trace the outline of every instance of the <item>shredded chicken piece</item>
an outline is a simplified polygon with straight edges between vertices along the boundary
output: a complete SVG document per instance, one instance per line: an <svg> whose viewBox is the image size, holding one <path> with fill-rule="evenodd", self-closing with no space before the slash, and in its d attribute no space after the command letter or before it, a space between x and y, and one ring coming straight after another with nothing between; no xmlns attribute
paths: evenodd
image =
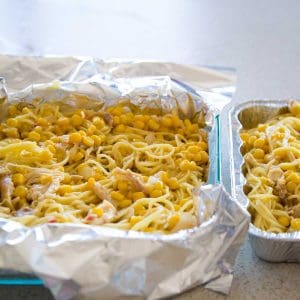
<svg viewBox="0 0 300 300"><path fill-rule="evenodd" d="M113 170L113 175L115 176L117 180L126 180L131 182L132 183L135 190L138 191L146 192L147 190L146 185L143 181L141 175L139 175L129 170L124 170L117 167Z"/></svg>
<svg viewBox="0 0 300 300"><path fill-rule="evenodd" d="M111 201L111 198L109 193L107 189L102 186L99 182L95 182L92 189L93 189L93 191L97 196L98 198L102 200L106 200Z"/></svg>
<svg viewBox="0 0 300 300"><path fill-rule="evenodd" d="M100 205L97 206L103 210L103 214L101 217L97 217L97 215L93 214L92 209L85 218L85 222L89 224L97 225L101 225L112 221L115 218L117 211L113 204L108 201L104 200L103 201Z"/></svg>
<svg viewBox="0 0 300 300"><path fill-rule="evenodd" d="M286 182L284 176L283 176L279 178L276 183L275 189L277 190L279 198L283 200L287 197L288 193L286 187Z"/></svg>
<svg viewBox="0 0 300 300"><path fill-rule="evenodd" d="M192 228L198 225L197 218L193 215L190 214L192 213L185 213L185 212L180 215L180 219L178 223L176 224L172 230L172 232L176 232L182 229L185 229Z"/></svg>
<svg viewBox="0 0 300 300"><path fill-rule="evenodd" d="M14 188L14 186L10 175L4 175L6 176L2 176L0 180L1 199L2 200L1 203L3 205L7 205L11 210L15 210L13 205L11 201L12 196Z"/></svg>
<svg viewBox="0 0 300 300"><path fill-rule="evenodd" d="M284 174L284 173L280 167L273 167L269 170L268 175L268 176L274 183L278 181Z"/></svg>

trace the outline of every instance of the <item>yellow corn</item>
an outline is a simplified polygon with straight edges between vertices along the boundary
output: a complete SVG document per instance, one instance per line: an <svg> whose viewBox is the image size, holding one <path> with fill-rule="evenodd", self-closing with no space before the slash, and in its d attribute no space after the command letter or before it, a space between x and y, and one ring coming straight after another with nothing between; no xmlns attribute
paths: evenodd
<svg viewBox="0 0 300 300"><path fill-rule="evenodd" d="M253 145L254 141L255 142L257 138L256 136L250 136L248 140L248 143L251 145Z"/></svg>
<svg viewBox="0 0 300 300"><path fill-rule="evenodd" d="M49 150L44 150L40 152L40 159L45 162L49 162L52 159L53 155Z"/></svg>
<svg viewBox="0 0 300 300"><path fill-rule="evenodd" d="M57 124L61 127L66 127L70 125L70 121L69 118L65 117L62 117L57 120Z"/></svg>
<svg viewBox="0 0 300 300"><path fill-rule="evenodd" d="M180 209L180 205L176 204L174 204L174 207L175 211L179 211Z"/></svg>
<svg viewBox="0 0 300 300"><path fill-rule="evenodd" d="M56 154L56 150L55 146L50 144L50 145L47 146L48 150L54 154L55 152Z"/></svg>
<svg viewBox="0 0 300 300"><path fill-rule="evenodd" d="M25 114L29 113L30 111L31 110L27 107L25 107L22 109L22 113Z"/></svg>
<svg viewBox="0 0 300 300"><path fill-rule="evenodd" d="M289 108L292 114L295 115L299 115L300 113L300 102L296 101L292 101Z"/></svg>
<svg viewBox="0 0 300 300"><path fill-rule="evenodd" d="M300 230L300 218L294 218L296 219L292 219L291 222L291 229L298 230Z"/></svg>
<svg viewBox="0 0 300 300"><path fill-rule="evenodd" d="M49 175L45 175L47 174L43 175L39 178L39 182L44 185L50 183L52 181L52 177Z"/></svg>
<svg viewBox="0 0 300 300"><path fill-rule="evenodd" d="M142 192L134 192L132 196L133 200L137 200L145 197L145 194Z"/></svg>
<svg viewBox="0 0 300 300"><path fill-rule="evenodd" d="M28 190L25 186L21 185L19 185L15 188L14 192L14 196L19 197L26 197Z"/></svg>
<svg viewBox="0 0 300 300"><path fill-rule="evenodd" d="M91 137L94 141L94 145L97 146L101 145L102 141L101 137L96 135L92 135Z"/></svg>
<svg viewBox="0 0 300 300"><path fill-rule="evenodd" d="M102 217L103 213L103 209L99 207L96 207L92 208L92 213L96 215L98 216L96 217Z"/></svg>
<svg viewBox="0 0 300 300"><path fill-rule="evenodd" d="M13 127L17 127L18 125L18 120L13 118L8 118L6 122L8 126Z"/></svg>
<svg viewBox="0 0 300 300"><path fill-rule="evenodd" d="M12 116L16 115L18 112L18 110L16 106L14 105L10 105L8 108L8 114Z"/></svg>
<svg viewBox="0 0 300 300"><path fill-rule="evenodd" d="M142 220L143 220L143 217L141 216L133 216L131 217L129 222L131 226L135 225L136 224Z"/></svg>
<svg viewBox="0 0 300 300"><path fill-rule="evenodd" d="M58 191L60 194L64 194L72 192L72 187L69 185L61 185L58 190Z"/></svg>
<svg viewBox="0 0 300 300"><path fill-rule="evenodd" d="M83 121L83 120L82 116L78 115L79 114L74 114L71 118L71 124L76 127L82 125Z"/></svg>
<svg viewBox="0 0 300 300"><path fill-rule="evenodd" d="M180 218L179 214L175 214L171 216L168 221L168 225L167 229L169 230L173 229L178 222L179 222Z"/></svg>
<svg viewBox="0 0 300 300"><path fill-rule="evenodd" d="M175 190L179 188L179 184L177 178L173 177L168 180L168 184L171 190Z"/></svg>
<svg viewBox="0 0 300 300"><path fill-rule="evenodd" d="M82 142L85 146L90 147L94 145L94 141L91 137L85 136L83 136L82 141Z"/></svg>
<svg viewBox="0 0 300 300"><path fill-rule="evenodd" d="M96 181L95 178L91 177L90 177L87 182L87 186L90 190L91 189L94 187Z"/></svg>
<svg viewBox="0 0 300 300"><path fill-rule="evenodd" d="M253 152L253 156L257 159L263 159L265 154L264 150L263 150L259 148L255 149Z"/></svg>
<svg viewBox="0 0 300 300"><path fill-rule="evenodd" d="M156 131L158 130L160 126L155 120L151 119L148 121L148 125L149 129Z"/></svg>
<svg viewBox="0 0 300 300"><path fill-rule="evenodd" d="M259 138L255 140L253 144L254 147L257 148L263 148L265 145L265 139L261 138Z"/></svg>
<svg viewBox="0 0 300 300"><path fill-rule="evenodd" d="M92 120L94 125L98 128L100 129L104 127L105 125L105 124L104 120L97 116L94 116Z"/></svg>
<svg viewBox="0 0 300 300"><path fill-rule="evenodd" d="M172 126L172 119L168 116L164 116L161 120L161 124L166 127L168 128Z"/></svg>
<svg viewBox="0 0 300 300"><path fill-rule="evenodd" d="M63 177L62 183L67 184L71 183L71 176L68 174L64 174L64 179Z"/></svg>
<svg viewBox="0 0 300 300"><path fill-rule="evenodd" d="M243 133L240 133L240 137L243 142L247 142L249 138L249 134L245 132L241 132Z"/></svg>
<svg viewBox="0 0 300 300"><path fill-rule="evenodd" d="M135 128L142 129L145 127L145 123L141 121L138 120L134 122L133 125Z"/></svg>
<svg viewBox="0 0 300 300"><path fill-rule="evenodd" d="M119 116L114 116L113 119L113 125L115 126L120 124L121 122L121 120Z"/></svg>
<svg viewBox="0 0 300 300"><path fill-rule="evenodd" d="M44 118L41 117L37 119L37 124L44 127L49 125L48 121Z"/></svg>
<svg viewBox="0 0 300 300"><path fill-rule="evenodd" d="M13 174L12 179L13 183L16 185L20 185L24 184L25 180L25 178L23 174L21 173L15 173L17 174Z"/></svg>
<svg viewBox="0 0 300 300"><path fill-rule="evenodd" d="M128 199L124 199L126 200L123 200L118 203L118 207L123 208L130 206L132 203L132 201Z"/></svg>
<svg viewBox="0 0 300 300"><path fill-rule="evenodd" d="M278 217L278 222L283 226L288 227L290 223L290 218L287 216L282 216Z"/></svg>
<svg viewBox="0 0 300 300"><path fill-rule="evenodd" d="M115 131L119 133L122 133L126 131L126 126L124 124L120 124L115 127Z"/></svg>
<svg viewBox="0 0 300 300"><path fill-rule="evenodd" d="M201 141L197 143L199 144L198 145L200 149L200 150L207 151L208 149L208 144L206 142L202 141Z"/></svg>
<svg viewBox="0 0 300 300"><path fill-rule="evenodd" d="M117 116L121 116L123 112L123 107L119 106L116 106L111 112L112 115Z"/></svg>
<svg viewBox="0 0 300 300"><path fill-rule="evenodd" d="M76 133L71 133L69 136L69 141L72 143L80 143L82 139L82 135L78 132L74 132Z"/></svg>
<svg viewBox="0 0 300 300"><path fill-rule="evenodd" d="M97 129L95 125L91 124L87 130L88 131L86 131L88 135L93 135Z"/></svg>
<svg viewBox="0 0 300 300"><path fill-rule="evenodd" d="M117 201L121 201L124 200L125 196L121 193L117 191L112 191L111 194L110 193L112 199Z"/></svg>
<svg viewBox="0 0 300 300"><path fill-rule="evenodd" d="M82 157L83 159L85 155L81 152L77 152L72 158L76 161L78 161L82 159Z"/></svg>
<svg viewBox="0 0 300 300"><path fill-rule="evenodd" d="M150 197L155 198L162 196L163 193L162 190L156 189L153 190L149 192Z"/></svg>
<svg viewBox="0 0 300 300"><path fill-rule="evenodd" d="M128 189L128 185L126 181L119 181L117 185L119 191L123 192L123 193L127 191Z"/></svg>
<svg viewBox="0 0 300 300"><path fill-rule="evenodd" d="M7 137L14 138L19 138L19 133L17 129L15 128L10 127L10 128L3 129L3 133L5 133Z"/></svg>
<svg viewBox="0 0 300 300"><path fill-rule="evenodd" d="M39 133L34 131L30 131L32 132L29 132L28 137L29 139L37 142L41 139L41 137Z"/></svg>
<svg viewBox="0 0 300 300"><path fill-rule="evenodd" d="M297 187L298 186L295 182L289 181L286 185L286 187L288 191L288 192L293 193Z"/></svg>

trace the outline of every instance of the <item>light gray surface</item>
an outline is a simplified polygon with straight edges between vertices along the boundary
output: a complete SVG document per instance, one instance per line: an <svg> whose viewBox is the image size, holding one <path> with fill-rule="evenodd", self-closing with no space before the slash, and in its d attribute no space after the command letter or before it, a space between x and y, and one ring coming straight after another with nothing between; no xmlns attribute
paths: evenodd
<svg viewBox="0 0 300 300"><path fill-rule="evenodd" d="M17 1L2 1L0 16L0 52L4 54L53 55L88 55L107 58L112 57L156 59L192 64L219 65L238 68L237 92L234 101L248 100L252 98L283 98L300 97L299 79L300 69L300 1L283 1L240 1L180 0L124 1L120 0L100 1L49 1L45 0ZM299 299L299 284L300 264L268 264L257 259L246 242L237 260L235 278L229 299ZM50 299L49 294L40 288L21 288L1 287L0 292L0 299ZM223 299L223 296L199 288L180 296L176 299Z"/></svg>

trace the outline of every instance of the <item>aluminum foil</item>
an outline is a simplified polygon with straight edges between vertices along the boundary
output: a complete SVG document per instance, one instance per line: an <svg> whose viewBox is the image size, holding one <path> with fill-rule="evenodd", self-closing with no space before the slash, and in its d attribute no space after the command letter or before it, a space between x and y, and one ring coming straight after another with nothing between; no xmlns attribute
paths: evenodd
<svg viewBox="0 0 300 300"><path fill-rule="evenodd" d="M233 77L227 74L203 68L190 67L181 65L153 62L137 62L103 61L95 59L65 58L33 58L0 56L0 75L5 76L9 95L8 101L29 100L34 97L40 97L42 101L50 101L53 97L64 99L71 94L83 93L99 100L99 104L108 105L115 103L119 97L129 97L132 101L141 105L159 105L164 112L177 109L178 113L188 117L199 111L204 115L209 134L210 156L209 184L204 185L194 193L198 203L201 226L168 235L143 233L106 228L98 226L67 224L46 224L32 228L27 228L20 224L0 218L0 267L17 271L32 273L41 278L57 299L85 298L90 299L119 299L131 297L153 299L168 297L199 285L224 293L228 293L231 285L234 261L248 228L249 216L245 209L225 191L218 181L217 173L219 169L218 161L218 126L215 118L219 111L230 99L230 94L233 90ZM72 102L69 97L68 104L77 106L85 103ZM5 111L5 99L1 111ZM30 83L36 83L26 87Z"/></svg>
<svg viewBox="0 0 300 300"><path fill-rule="evenodd" d="M231 190L233 197L239 200L242 206L247 208L248 204L248 199L242 190L246 182L242 172L243 157L240 152L240 148L242 144L239 134L240 128L252 128L280 114L288 112L288 100L259 100L246 102L230 108L228 112L230 144L230 158L231 174L235 174L231 178ZM249 232L251 245L257 256L265 260L275 262L300 262L300 231L276 234L263 231L251 224L250 223Z"/></svg>

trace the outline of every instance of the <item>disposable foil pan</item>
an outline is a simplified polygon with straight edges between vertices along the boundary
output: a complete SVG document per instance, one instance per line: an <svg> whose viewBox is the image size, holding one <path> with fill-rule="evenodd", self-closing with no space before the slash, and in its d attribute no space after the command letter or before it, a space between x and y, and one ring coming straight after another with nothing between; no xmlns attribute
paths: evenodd
<svg viewBox="0 0 300 300"><path fill-rule="evenodd" d="M127 97L141 105L148 100L161 105L167 109L175 105L181 113L189 114L191 106L205 113L209 140L210 168L208 176L208 183L195 192L199 205L199 215L203 222L197 227L168 235L119 230L97 226L70 224L46 224L31 228L0 218L0 268L32 273L41 279L57 299L70 299L76 297L80 299L126 299L130 297L138 299L154 299L168 297L199 285L224 293L228 293L231 285L234 261L248 228L249 216L237 201L231 198L219 183L220 163L218 108L227 103L232 84L231 78L221 73L202 68L192 68L174 64L146 62L130 62L124 63L91 59L83 60L72 58L70 64L66 63L71 59L8 57L0 57L0 74L6 77L10 101L21 99L29 100L35 97L42 98L44 102L52 98L62 98L69 93L83 93L112 103L121 97ZM59 81L41 85L42 80L55 79L57 74L68 74L61 77ZM25 88L30 77L33 82L40 82L19 92L20 88ZM190 106L192 98L195 105ZM183 78L191 79L183 82Z"/></svg>
<svg viewBox="0 0 300 300"><path fill-rule="evenodd" d="M249 201L243 191L243 187L246 182L245 178L242 172L243 158L240 152L240 148L242 144L239 133L242 128L249 129L255 127L260 123L264 123L271 118L275 117L288 111L288 100L281 101L271 100L259 100L241 103L228 109L229 121L229 136L230 148L229 146L230 156L231 180L230 185L232 196L237 199L241 203L243 207L247 208ZM300 232L282 233L276 234L263 231L250 223L249 232L250 242L253 249L257 256L265 260L273 262L300 262Z"/></svg>

